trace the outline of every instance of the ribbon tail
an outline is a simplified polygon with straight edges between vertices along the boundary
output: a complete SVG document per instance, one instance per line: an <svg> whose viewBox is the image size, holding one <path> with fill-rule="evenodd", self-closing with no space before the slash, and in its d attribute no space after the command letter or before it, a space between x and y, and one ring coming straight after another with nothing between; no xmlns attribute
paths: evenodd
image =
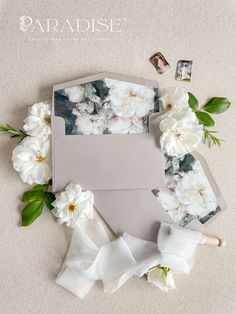
<svg viewBox="0 0 236 314"><path fill-rule="evenodd" d="M95 221L86 221L88 222L81 223L79 227L75 228L73 231L71 242L61 270L56 279L56 283L67 289L74 294L82 299L85 298L93 286L96 280L100 279L98 268L98 253L100 246L110 241L104 229L101 224Z"/></svg>
<svg viewBox="0 0 236 314"><path fill-rule="evenodd" d="M96 280L92 280L84 276L76 269L69 267L68 267L57 277L56 282L58 284L70 291L70 292L74 294L82 299L84 299L89 292L93 286Z"/></svg>

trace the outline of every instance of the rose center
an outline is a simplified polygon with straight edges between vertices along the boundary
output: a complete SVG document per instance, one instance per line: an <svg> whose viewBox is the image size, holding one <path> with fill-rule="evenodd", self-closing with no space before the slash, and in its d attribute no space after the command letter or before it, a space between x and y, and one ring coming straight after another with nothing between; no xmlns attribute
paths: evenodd
<svg viewBox="0 0 236 314"><path fill-rule="evenodd" d="M49 116L45 116L44 118L44 122L48 125L50 125L51 121L51 117Z"/></svg>
<svg viewBox="0 0 236 314"><path fill-rule="evenodd" d="M198 190L198 192L201 197L204 196L204 188L203 187L199 187Z"/></svg>
<svg viewBox="0 0 236 314"><path fill-rule="evenodd" d="M38 157L37 155L36 161L40 163L45 161L45 156L39 155Z"/></svg>
<svg viewBox="0 0 236 314"><path fill-rule="evenodd" d="M177 129L176 131L175 129L175 134L174 134L177 140L181 139L181 138L183 135L181 131Z"/></svg>
<svg viewBox="0 0 236 314"><path fill-rule="evenodd" d="M172 105L170 102L167 106L166 105L167 110L171 110L173 106Z"/></svg>
<svg viewBox="0 0 236 314"><path fill-rule="evenodd" d="M70 212L74 212L76 208L75 204L71 203L70 205L69 203L68 209Z"/></svg>
<svg viewBox="0 0 236 314"><path fill-rule="evenodd" d="M131 97L132 98L137 96L137 94L132 91L129 91L128 93L129 97Z"/></svg>

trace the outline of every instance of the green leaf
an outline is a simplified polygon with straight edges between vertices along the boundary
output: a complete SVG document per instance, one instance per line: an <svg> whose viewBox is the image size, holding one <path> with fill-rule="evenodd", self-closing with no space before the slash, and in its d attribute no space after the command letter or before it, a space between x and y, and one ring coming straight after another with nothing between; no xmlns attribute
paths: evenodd
<svg viewBox="0 0 236 314"><path fill-rule="evenodd" d="M189 97L188 102L190 107L194 112L198 110L198 101L195 96L191 93L190 92L188 93Z"/></svg>
<svg viewBox="0 0 236 314"><path fill-rule="evenodd" d="M42 213L43 203L39 201L33 201L24 207L22 211L22 221L21 226L27 226L32 224Z"/></svg>
<svg viewBox="0 0 236 314"><path fill-rule="evenodd" d="M223 113L225 111L229 108L231 104L227 98L219 97L215 97L211 99L204 105L203 109L208 112L210 113L217 114Z"/></svg>
<svg viewBox="0 0 236 314"><path fill-rule="evenodd" d="M31 191L35 191L42 190L42 191L46 189L45 188L48 186L46 184L42 185L38 184L39 185L35 185L31 190Z"/></svg>
<svg viewBox="0 0 236 314"><path fill-rule="evenodd" d="M30 190L32 191L28 191L24 193L21 199L24 202L41 201L43 197L44 193L44 191L40 190Z"/></svg>
<svg viewBox="0 0 236 314"><path fill-rule="evenodd" d="M48 209L51 210L53 209L52 203L55 199L55 195L51 192L45 192L44 195L44 201Z"/></svg>
<svg viewBox="0 0 236 314"><path fill-rule="evenodd" d="M199 121L199 123L204 125L205 126L211 127L215 125L215 123L213 119L209 114L205 112L198 111L196 112L195 113Z"/></svg>

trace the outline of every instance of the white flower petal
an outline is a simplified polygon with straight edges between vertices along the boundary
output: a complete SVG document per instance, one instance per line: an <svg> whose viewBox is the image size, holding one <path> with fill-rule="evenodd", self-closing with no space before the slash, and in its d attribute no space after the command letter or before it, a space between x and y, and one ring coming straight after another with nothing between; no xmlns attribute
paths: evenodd
<svg viewBox="0 0 236 314"><path fill-rule="evenodd" d="M216 202L216 198L208 181L202 169L203 168L198 168L197 172L193 171L188 172L178 183L176 189L176 195L181 203L184 205L188 213L192 215L197 215L203 217L210 213L210 212L215 210L217 206Z"/></svg>
<svg viewBox="0 0 236 314"><path fill-rule="evenodd" d="M160 125L160 129L163 133L160 137L160 142L161 148L167 155L172 156L180 157L195 150L202 140L203 132L202 125L199 124L195 115L192 111L187 110L184 115L179 116L173 115L171 117L167 117L161 120Z"/></svg>
<svg viewBox="0 0 236 314"><path fill-rule="evenodd" d="M52 204L54 208L53 208L52 212L55 217L59 218L59 224L66 223L67 227L73 228L80 223L93 218L93 212L94 196L92 192L88 191L82 191L81 185L70 183L65 189L65 191L56 194L56 199Z"/></svg>
<svg viewBox="0 0 236 314"><path fill-rule="evenodd" d="M77 114L76 125L79 133L86 135L88 135L95 134L93 135L103 134L104 130L107 128L106 123L106 119L103 118L98 115L82 114L82 115L78 112Z"/></svg>
<svg viewBox="0 0 236 314"><path fill-rule="evenodd" d="M49 101L45 102L36 103L31 107L30 107L28 111L28 115L24 121L25 124L24 124L23 128L29 136L39 136L50 135L51 133L51 129L50 125L51 119L51 105Z"/></svg>
<svg viewBox="0 0 236 314"><path fill-rule="evenodd" d="M75 86L68 88L65 89L65 92L68 96L70 101L73 102L77 103L81 102L84 98L85 94L84 89L85 88L79 85L77 86Z"/></svg>
<svg viewBox="0 0 236 314"><path fill-rule="evenodd" d="M169 117L175 114L181 113L182 111L189 110L188 99L189 98L188 94L185 89L184 89L180 87L171 87L165 89L161 91L160 103L162 108L165 112L163 116L164 117Z"/></svg>
<svg viewBox="0 0 236 314"><path fill-rule="evenodd" d="M149 113L150 111L154 109L154 101L155 93L153 88L141 85L130 83L118 81L113 84L109 80L107 84L108 84L110 88L109 92L111 104L111 107L114 111L119 117L129 118L135 115L139 117L143 117Z"/></svg>
<svg viewBox="0 0 236 314"><path fill-rule="evenodd" d="M171 271L168 271L167 276L161 267L156 266L158 267L155 267L151 270L148 273L147 277L148 283L150 283L161 289L163 292L167 292L170 290L176 289L175 283Z"/></svg>
<svg viewBox="0 0 236 314"><path fill-rule="evenodd" d="M12 159L15 170L19 172L21 177L23 181L29 184L44 184L48 182L52 175L51 168L51 155L50 142L47 136L37 136L33 137L26 137L13 151Z"/></svg>
<svg viewBox="0 0 236 314"><path fill-rule="evenodd" d="M131 126L131 119L129 118L125 118L116 116L110 120L109 123L108 128L110 133L115 134L122 134L129 133L129 130Z"/></svg>

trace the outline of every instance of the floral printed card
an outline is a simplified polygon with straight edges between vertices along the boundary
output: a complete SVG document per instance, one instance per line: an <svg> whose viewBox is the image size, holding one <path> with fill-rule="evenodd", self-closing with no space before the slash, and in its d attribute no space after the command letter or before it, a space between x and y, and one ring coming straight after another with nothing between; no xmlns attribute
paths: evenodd
<svg viewBox="0 0 236 314"><path fill-rule="evenodd" d="M148 117L150 113L159 111L158 100L158 92L157 88L111 79L102 79L64 89L55 92L55 115L64 118L66 126L66 135L75 135L79 134L84 135L115 134L144 133L148 131Z"/></svg>
<svg viewBox="0 0 236 314"><path fill-rule="evenodd" d="M166 156L165 185L164 189L153 189L152 191L165 210L169 213L174 222L178 223L180 226L184 226L193 220L197 219L203 224L210 219L222 209L217 202L217 199L214 193L200 162L194 158L191 154L188 154L181 158L179 158Z"/></svg>

